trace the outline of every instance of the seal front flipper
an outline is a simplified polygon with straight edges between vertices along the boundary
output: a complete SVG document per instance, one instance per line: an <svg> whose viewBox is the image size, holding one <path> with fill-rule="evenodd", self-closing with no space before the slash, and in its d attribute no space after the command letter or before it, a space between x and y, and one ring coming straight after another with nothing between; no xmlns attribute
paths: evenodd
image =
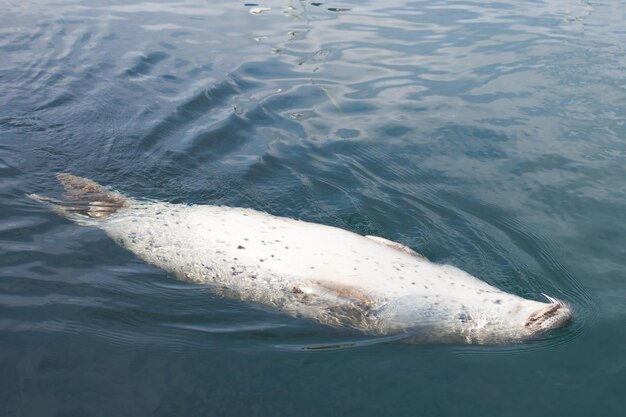
<svg viewBox="0 0 626 417"><path fill-rule="evenodd" d="M315 285L324 292L332 294L338 298L348 300L364 309L369 310L377 308L379 303L375 298L369 295L361 289L356 287L341 284L327 280L315 280Z"/></svg>
<svg viewBox="0 0 626 417"><path fill-rule="evenodd" d="M96 182L69 174L65 173L59 173L56 177L63 186L65 190L64 196L68 199L63 201L37 195L38 194L29 194L28 197L38 202L45 204L58 214L71 220L79 222L86 217L98 219L106 217L129 205L129 200L121 194L108 190Z"/></svg>
<svg viewBox="0 0 626 417"><path fill-rule="evenodd" d="M407 246L397 242L395 242L381 237L370 235L365 236L365 237L378 243L406 253L411 255L426 260L428 259L424 255L420 254Z"/></svg>
<svg viewBox="0 0 626 417"><path fill-rule="evenodd" d="M302 302L318 309L314 317L320 322L335 327L350 327L370 332L378 330L378 320L377 311L386 304L385 300L379 299L368 294L361 288L342 284L325 279L312 281L301 287L294 287L292 292L304 295Z"/></svg>

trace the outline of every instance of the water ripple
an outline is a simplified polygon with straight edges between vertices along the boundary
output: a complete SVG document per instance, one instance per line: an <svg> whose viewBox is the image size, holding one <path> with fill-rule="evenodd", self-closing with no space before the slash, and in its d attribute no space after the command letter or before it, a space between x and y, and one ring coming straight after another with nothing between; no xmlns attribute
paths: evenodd
<svg viewBox="0 0 626 417"><path fill-rule="evenodd" d="M103 234L70 226L22 198L25 192L60 192L52 174L66 170L106 183L133 196L181 202L238 205L382 236L405 243L436 261L456 265L505 290L537 300L543 292L571 301L577 320L566 332L528 346L528 351L578 343L583 330L604 314L623 318L616 278L623 265L623 168L624 100L622 11L577 0L504 2L450 1L371 1L316 5L311 2L268 2L269 10L253 15L244 4L221 2L217 5L196 1L95 4L6 2L0 5L0 50L9 58L0 63L2 87L0 184L0 265L4 277L0 305L12 314L4 328L77 334L89 332L119 345L148 341L177 348L225 345L283 351L355 348L388 342L385 338L329 337L315 326L241 304L224 304L207 290L176 283L114 246ZM525 346L476 350L480 352L524 351Z"/></svg>

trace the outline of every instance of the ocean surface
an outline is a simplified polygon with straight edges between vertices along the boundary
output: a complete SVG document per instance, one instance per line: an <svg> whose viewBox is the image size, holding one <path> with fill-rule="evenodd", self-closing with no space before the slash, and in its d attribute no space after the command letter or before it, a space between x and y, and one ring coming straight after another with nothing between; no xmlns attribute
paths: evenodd
<svg viewBox="0 0 626 417"><path fill-rule="evenodd" d="M268 1L253 3L220 0L146 1L1 0L0 11L0 417L183 416L526 416L625 416L626 405L626 6L607 0L417 0ZM406 244L434 261L455 265L506 291L540 301L542 292L569 301L575 310L575 321L568 327L535 342L505 346L416 345L333 329L253 304L217 296L206 286L181 282L116 245L102 231L72 224L25 197L26 192L59 197L58 171L87 177L137 198L195 204L241 206L384 237Z"/></svg>

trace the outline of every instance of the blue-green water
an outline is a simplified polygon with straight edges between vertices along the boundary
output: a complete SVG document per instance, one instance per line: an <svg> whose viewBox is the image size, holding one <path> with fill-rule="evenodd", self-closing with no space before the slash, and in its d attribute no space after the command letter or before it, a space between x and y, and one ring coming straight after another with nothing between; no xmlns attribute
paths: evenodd
<svg viewBox="0 0 626 417"><path fill-rule="evenodd" d="M257 6L272 8L255 15L244 2L204 0L172 1L9 1L0 2L0 416L547 416L622 416L626 407L626 163L626 10L620 2L567 0L481 1L266 1ZM538 300L542 292L568 300L577 312L574 324L544 340L516 346L418 346L345 333L243 302L213 296L209 287L178 282L114 244L102 232L69 223L24 197L28 192L59 195L56 172L68 172L94 179L136 197L180 202L244 206L390 238L407 244L435 261L455 265L507 291ZM341 348L327 350L309 349L330 344Z"/></svg>

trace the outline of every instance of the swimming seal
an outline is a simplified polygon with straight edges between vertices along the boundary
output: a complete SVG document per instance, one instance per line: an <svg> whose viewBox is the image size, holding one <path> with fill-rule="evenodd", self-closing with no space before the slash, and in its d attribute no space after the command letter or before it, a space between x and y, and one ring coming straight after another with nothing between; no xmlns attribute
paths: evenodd
<svg viewBox="0 0 626 417"><path fill-rule="evenodd" d="M109 190L92 181L68 174L58 174L58 178L65 188L65 202L32 194L28 197L47 205L59 214L77 223L101 228L116 242L147 262L172 273L181 280L213 284L216 293L266 305L295 316L313 319L330 326L352 328L374 335L406 334L406 341L418 343L455 343L500 344L526 341L567 324L574 317L571 307L564 302L545 295L547 302L532 301L500 290L453 266L434 263L404 245L379 237L359 235L339 228L275 216L250 209L203 205L189 205L140 201Z"/></svg>

